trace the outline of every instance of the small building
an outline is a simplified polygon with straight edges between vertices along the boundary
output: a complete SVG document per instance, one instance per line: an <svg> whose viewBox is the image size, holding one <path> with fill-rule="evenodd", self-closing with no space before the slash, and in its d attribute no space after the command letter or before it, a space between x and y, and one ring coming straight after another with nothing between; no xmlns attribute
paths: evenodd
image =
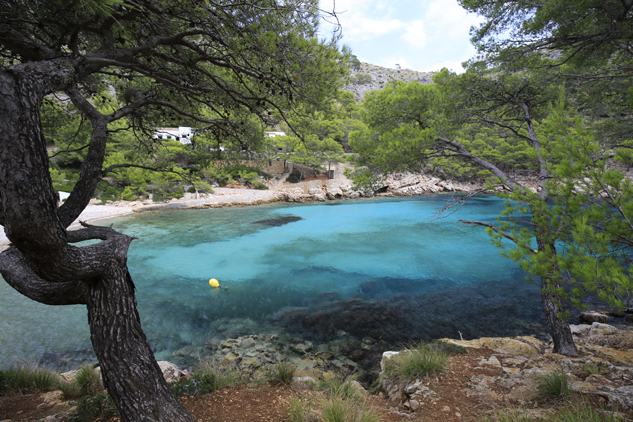
<svg viewBox="0 0 633 422"><path fill-rule="evenodd" d="M193 132L191 127L180 127L176 128L164 127L160 127L162 128L157 128L153 136L154 139L168 139L177 140L184 144L190 144Z"/></svg>
<svg viewBox="0 0 633 422"><path fill-rule="evenodd" d="M265 134L266 137L285 136L286 135L285 132L279 131L266 131Z"/></svg>

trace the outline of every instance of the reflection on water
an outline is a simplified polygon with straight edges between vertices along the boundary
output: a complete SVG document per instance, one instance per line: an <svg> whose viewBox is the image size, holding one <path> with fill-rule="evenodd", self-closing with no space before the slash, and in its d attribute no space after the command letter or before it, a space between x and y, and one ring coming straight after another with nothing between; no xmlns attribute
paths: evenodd
<svg viewBox="0 0 633 422"><path fill-rule="evenodd" d="M229 338L256 333L285 333L318 343L330 341L342 330L359 338L369 337L383 341L386 345L440 337L472 338L484 335L523 334L530 323L543 324L537 286L524 282L525 274L498 252L482 229L457 226L458 218L491 221L503 208L503 202L493 198L476 199L445 220L432 218L447 197L436 195L411 198L345 201L323 204L289 204L243 208L155 212L114 220L116 229L140 238L131 244L128 263L137 288L137 296L143 327L158 357L186 364L187 359L175 351L191 346L201 354L210 338ZM85 307L46 307L23 298L3 283L0 287L0 367L18 358L36 359L43 357L51 365L71 365L89 356L90 346ZM210 288L208 279L217 278L223 288Z"/></svg>

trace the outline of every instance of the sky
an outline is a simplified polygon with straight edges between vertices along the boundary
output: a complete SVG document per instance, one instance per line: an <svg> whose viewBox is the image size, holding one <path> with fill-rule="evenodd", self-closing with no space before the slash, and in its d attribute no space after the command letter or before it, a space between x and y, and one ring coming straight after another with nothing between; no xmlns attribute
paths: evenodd
<svg viewBox="0 0 633 422"><path fill-rule="evenodd" d="M461 63L475 55L475 49L470 43L469 29L473 25L477 26L483 19L477 15L468 13L454 0L336 0L335 9L343 31L341 43L348 46L361 62L392 68L398 63L402 68L425 72L439 70L445 67L459 73L463 71ZM334 6L333 0L321 0L320 8L330 12ZM322 25L323 36L327 30L327 25Z"/></svg>

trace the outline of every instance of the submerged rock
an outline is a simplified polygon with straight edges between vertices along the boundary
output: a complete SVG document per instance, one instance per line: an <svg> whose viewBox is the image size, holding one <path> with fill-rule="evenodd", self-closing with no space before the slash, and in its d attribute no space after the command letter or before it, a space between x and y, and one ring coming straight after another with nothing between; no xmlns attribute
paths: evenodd
<svg viewBox="0 0 633 422"><path fill-rule="evenodd" d="M302 220L304 219L302 217L294 216L286 216L270 219L256 221L253 223L274 227L282 226L283 225Z"/></svg>

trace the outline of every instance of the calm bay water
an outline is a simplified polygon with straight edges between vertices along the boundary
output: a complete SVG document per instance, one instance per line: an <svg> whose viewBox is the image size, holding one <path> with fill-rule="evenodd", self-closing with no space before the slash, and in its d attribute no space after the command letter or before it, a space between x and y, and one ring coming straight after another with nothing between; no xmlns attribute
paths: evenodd
<svg viewBox="0 0 633 422"><path fill-rule="evenodd" d="M344 331L353 336L379 338L394 344L439 337L472 338L484 335L523 335L544 326L538 286L525 282L525 274L511 261L501 256L482 229L456 226L458 218L491 221L503 208L503 203L495 198L473 199L455 214L443 219L432 218L448 197L435 195L421 197L361 200L310 204L298 204L222 209L154 212L113 220L116 229L138 237L129 250L129 267L137 288L137 299L144 329L159 359L185 362L180 351L188 347L202 352L210 338L220 339L260 333L287 333L322 344ZM0 367L6 367L18 359L39 360L52 366L68 367L92 356L85 306L51 307L32 302L0 283ZM222 289L209 287L209 278L219 279Z"/></svg>

